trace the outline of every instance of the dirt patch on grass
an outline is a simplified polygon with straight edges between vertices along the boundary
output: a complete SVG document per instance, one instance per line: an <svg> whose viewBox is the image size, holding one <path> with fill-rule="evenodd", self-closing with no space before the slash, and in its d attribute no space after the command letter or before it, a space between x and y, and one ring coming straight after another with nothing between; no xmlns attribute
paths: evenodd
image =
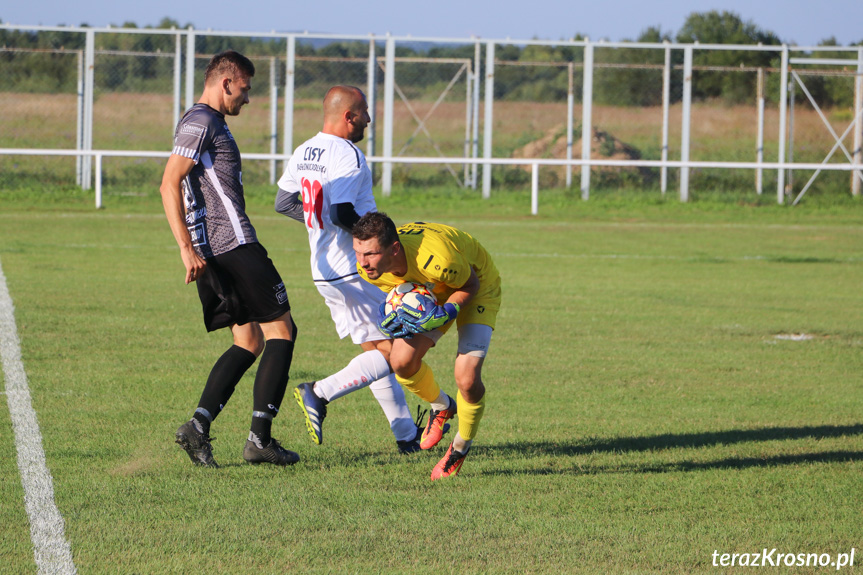
<svg viewBox="0 0 863 575"><path fill-rule="evenodd" d="M567 139L564 126L559 126L547 131L544 136L516 149L512 154L511 158L543 158L566 159ZM634 160L641 159L642 155L637 148L622 141L606 131L594 128L589 142L591 159L616 160ZM650 176L650 169L632 166L622 167L599 166L592 169L602 174L619 176L625 174L630 178L634 177L640 180L644 180ZM581 159L584 142L583 137L573 142L572 151L572 158ZM564 176L565 166L542 168L557 174L558 178ZM522 170L531 171L531 165L523 165Z"/></svg>

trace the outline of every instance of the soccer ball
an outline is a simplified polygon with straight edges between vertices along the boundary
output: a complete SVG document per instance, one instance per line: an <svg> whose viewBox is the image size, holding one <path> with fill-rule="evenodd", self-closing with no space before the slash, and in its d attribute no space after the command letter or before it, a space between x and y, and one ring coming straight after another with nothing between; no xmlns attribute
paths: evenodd
<svg viewBox="0 0 863 575"><path fill-rule="evenodd" d="M437 305L437 300L430 290L427 289L425 285L417 283L405 282L392 289L387 296L385 304L385 314L388 314L395 310L404 303L415 309L422 311L433 305Z"/></svg>

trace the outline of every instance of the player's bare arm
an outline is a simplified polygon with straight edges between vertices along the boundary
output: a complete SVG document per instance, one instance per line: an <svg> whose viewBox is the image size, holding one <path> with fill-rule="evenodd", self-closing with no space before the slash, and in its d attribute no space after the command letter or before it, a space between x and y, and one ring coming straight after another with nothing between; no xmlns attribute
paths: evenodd
<svg viewBox="0 0 863 575"><path fill-rule="evenodd" d="M182 182L191 171L194 165L194 160L173 154L168 159L160 188L163 205L170 228L180 249L181 258L186 270L185 280L186 284L196 280L202 273L206 266L206 262L195 252L189 232L184 218L185 212L182 191Z"/></svg>
<svg viewBox="0 0 863 575"><path fill-rule="evenodd" d="M476 274L475 270L471 269L471 274L465 284L451 294L447 301L441 303L451 303L456 305L460 308L463 308L478 292L480 285L479 279Z"/></svg>

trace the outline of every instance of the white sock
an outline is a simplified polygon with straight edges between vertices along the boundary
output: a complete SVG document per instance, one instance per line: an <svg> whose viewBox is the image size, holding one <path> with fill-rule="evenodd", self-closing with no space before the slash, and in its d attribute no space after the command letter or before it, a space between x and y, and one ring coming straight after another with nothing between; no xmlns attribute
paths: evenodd
<svg viewBox="0 0 863 575"><path fill-rule="evenodd" d="M468 452L471 446L473 440L466 440L461 437L459 433L456 433L452 443L454 450L464 454Z"/></svg>
<svg viewBox="0 0 863 575"><path fill-rule="evenodd" d="M445 392L441 391L437 399L429 403L432 410L438 411L442 411L450 408L450 400L448 396Z"/></svg>
<svg viewBox="0 0 863 575"><path fill-rule="evenodd" d="M348 365L337 373L315 383L315 393L328 401L332 401L349 393L366 387L377 380L387 376L390 372L390 368L383 354L377 350L371 350L362 353L350 361Z"/></svg>
<svg viewBox="0 0 863 575"><path fill-rule="evenodd" d="M413 440L416 436L416 428L401 385L396 381L394 373L377 380L368 387L377 400L389 422L394 436L397 441Z"/></svg>

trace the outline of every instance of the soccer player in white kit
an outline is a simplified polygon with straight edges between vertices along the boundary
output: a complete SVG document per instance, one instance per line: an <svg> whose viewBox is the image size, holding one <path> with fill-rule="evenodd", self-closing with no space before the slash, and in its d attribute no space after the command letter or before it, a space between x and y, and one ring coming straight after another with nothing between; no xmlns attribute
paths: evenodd
<svg viewBox="0 0 863 575"><path fill-rule="evenodd" d="M311 267L314 283L328 305L340 338L350 335L353 342L364 350L339 372L316 382L300 384L293 393L304 414L309 435L317 445L323 442L322 426L327 403L364 387L369 387L385 413L401 454L419 451L418 424L413 421L401 386L397 383L388 363L392 341L378 329L378 310L386 295L377 288L361 280L357 270L351 228L364 213L377 210L372 190L372 177L364 155L354 143L363 139L365 128L371 120L365 96L360 89L352 86L335 86L328 91L323 101L324 125L319 133L296 148L278 184L279 188L275 204L276 211L303 223L308 231L311 251Z"/></svg>

